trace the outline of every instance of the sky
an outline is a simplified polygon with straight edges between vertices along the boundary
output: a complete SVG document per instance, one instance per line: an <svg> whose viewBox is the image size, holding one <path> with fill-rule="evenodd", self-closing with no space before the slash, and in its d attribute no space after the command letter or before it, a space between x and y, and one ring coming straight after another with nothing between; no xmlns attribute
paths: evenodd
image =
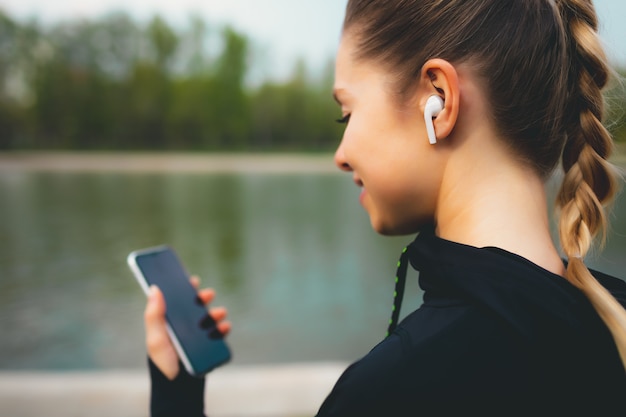
<svg viewBox="0 0 626 417"><path fill-rule="evenodd" d="M256 50L263 54L261 65L267 67L268 76L278 78L289 75L293 68L297 58L304 58L311 68L323 68L334 56L339 42L342 22L347 0L81 0L0 0L0 7L13 18L23 19L35 17L41 22L48 23L70 18L94 18L113 11L125 11L137 20L148 21L156 12L171 24L184 26L192 14L199 15L210 25L230 24L237 30L250 38Z"/></svg>
<svg viewBox="0 0 626 417"><path fill-rule="evenodd" d="M172 24L185 24L190 14L198 14L210 23L219 24L228 23L251 38L255 46L262 51L269 72L279 76L286 75L292 68L296 58L304 58L312 68L321 68L333 57L338 44L346 0L60 0L0 0L0 8L16 19L35 17L42 22L54 22L62 19L81 18L93 18L112 11L125 11L137 19L146 20L158 13ZM626 67L626 0L594 0L601 23L600 31L610 58L615 63Z"/></svg>

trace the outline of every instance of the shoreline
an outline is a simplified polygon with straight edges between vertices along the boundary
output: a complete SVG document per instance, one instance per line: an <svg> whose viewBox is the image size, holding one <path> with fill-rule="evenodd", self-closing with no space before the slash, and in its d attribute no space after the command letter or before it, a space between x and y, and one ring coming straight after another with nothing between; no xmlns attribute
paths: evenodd
<svg viewBox="0 0 626 417"><path fill-rule="evenodd" d="M342 173L334 164L333 154L263 153L221 153L161 152L90 152L16 151L14 152L0 152L0 172L76 172L129 173L272 173L280 174L293 173Z"/></svg>
<svg viewBox="0 0 626 417"><path fill-rule="evenodd" d="M335 165L332 153L240 153L229 152L225 153L193 152L107 151L0 151L0 173L9 172L47 172L70 173L132 173L231 174L251 173L256 174L342 174ZM626 165L626 143L617 143L614 155L609 161L623 169Z"/></svg>
<svg viewBox="0 0 626 417"><path fill-rule="evenodd" d="M86 415L93 417L149 417L149 378L147 370L62 371L0 371L0 415L16 417L42 416L57 417L82 417ZM213 371L206 380L205 403L207 412L213 417L297 417L314 415L348 364L338 362L321 362L272 365L227 366Z"/></svg>

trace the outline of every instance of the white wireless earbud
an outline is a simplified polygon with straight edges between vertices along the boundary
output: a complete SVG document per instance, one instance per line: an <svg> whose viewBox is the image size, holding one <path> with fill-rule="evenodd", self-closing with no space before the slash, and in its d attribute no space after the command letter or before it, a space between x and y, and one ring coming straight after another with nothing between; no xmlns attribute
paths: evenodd
<svg viewBox="0 0 626 417"><path fill-rule="evenodd" d="M431 95L428 99L425 106L424 113L425 122L428 136L430 144L436 144L437 140L434 127L433 119L443 110L444 106L444 101L440 96L436 95Z"/></svg>

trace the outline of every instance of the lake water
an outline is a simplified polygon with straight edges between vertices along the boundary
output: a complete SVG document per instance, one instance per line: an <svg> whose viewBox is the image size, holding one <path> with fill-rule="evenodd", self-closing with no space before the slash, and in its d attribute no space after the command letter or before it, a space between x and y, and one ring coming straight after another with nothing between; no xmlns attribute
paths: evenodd
<svg viewBox="0 0 626 417"><path fill-rule="evenodd" d="M366 352L384 336L390 312L396 261L403 247L412 237L383 238L371 231L367 217L358 203L358 191L347 174L144 174L7 171L0 175L0 312L0 369L37 369L48 370L134 368L145 367L142 316L145 298L126 264L126 255L133 250L167 242L176 249L189 270L219 292L215 304L228 306L233 328L229 341L234 353L234 363L244 364L355 359ZM613 228L606 250L590 264L623 278L626 265L626 200L622 197L615 206ZM403 312L419 306L422 297L412 273Z"/></svg>

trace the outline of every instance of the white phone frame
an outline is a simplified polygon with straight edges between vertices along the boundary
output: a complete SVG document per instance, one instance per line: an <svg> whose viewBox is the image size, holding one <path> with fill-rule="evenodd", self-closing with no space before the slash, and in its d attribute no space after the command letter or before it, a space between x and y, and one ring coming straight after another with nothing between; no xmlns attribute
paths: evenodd
<svg viewBox="0 0 626 417"><path fill-rule="evenodd" d="M161 245L152 247L133 251L127 257L127 263L144 292L147 297L150 291L150 287L144 275L136 262L136 258L142 255L156 253L164 251L173 251L169 245ZM191 363L169 323L166 320L166 328L171 341L180 359L188 373L192 375L201 376L197 371L193 369ZM182 265L181 263L185 275L189 277L189 275Z"/></svg>

